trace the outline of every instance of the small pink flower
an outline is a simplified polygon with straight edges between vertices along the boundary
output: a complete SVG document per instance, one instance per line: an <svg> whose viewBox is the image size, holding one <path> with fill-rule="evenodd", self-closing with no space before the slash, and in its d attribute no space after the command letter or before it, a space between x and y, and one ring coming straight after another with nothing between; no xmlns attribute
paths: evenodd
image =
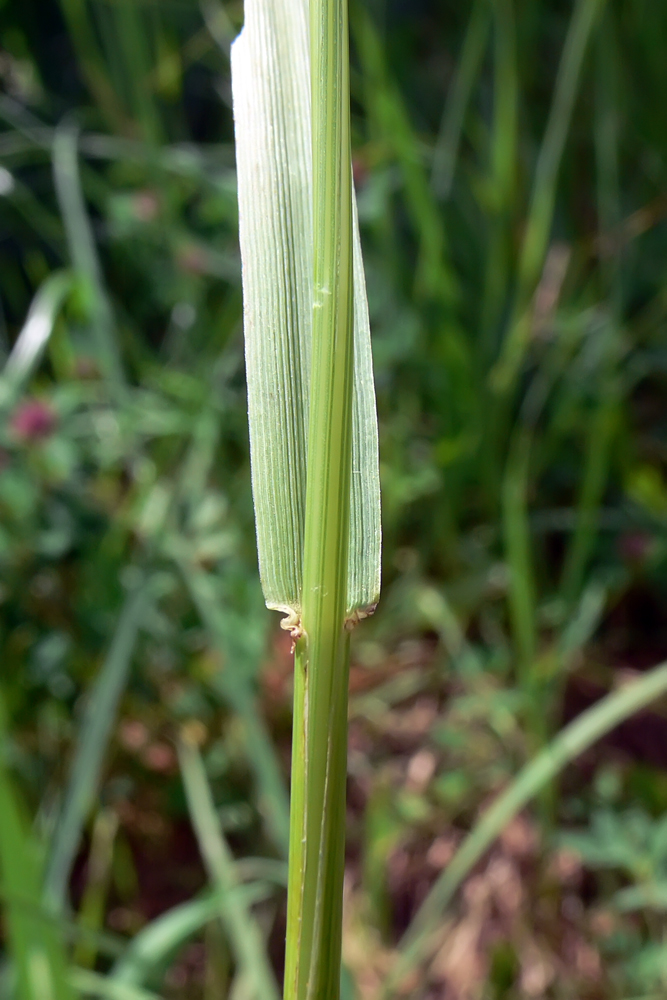
<svg viewBox="0 0 667 1000"><path fill-rule="evenodd" d="M203 274L207 273L208 267L208 262L206 252L200 247L193 243L187 243L178 248L176 255L176 264L181 270L191 274Z"/></svg>
<svg viewBox="0 0 667 1000"><path fill-rule="evenodd" d="M155 220L159 212L160 205L157 195L149 189L136 192L132 200L132 206L135 218L141 222L148 223Z"/></svg>
<svg viewBox="0 0 667 1000"><path fill-rule="evenodd" d="M14 413L10 422L11 431L20 440L27 443L42 440L47 437L54 431L57 421L56 415L50 405L38 400L29 400L20 404Z"/></svg>

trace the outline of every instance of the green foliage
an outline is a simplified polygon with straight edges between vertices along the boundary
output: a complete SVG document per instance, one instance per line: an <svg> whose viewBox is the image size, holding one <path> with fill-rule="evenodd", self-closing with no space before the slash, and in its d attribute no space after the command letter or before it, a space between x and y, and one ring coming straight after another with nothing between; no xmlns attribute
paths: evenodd
<svg viewBox="0 0 667 1000"><path fill-rule="evenodd" d="M623 915L643 916L650 924L659 921L667 906L667 824L664 816L655 818L639 807L616 812L607 807L600 807L592 813L589 828L563 833L560 839L565 848L576 853L589 870L607 878L603 891L603 903L617 919ZM658 990L664 988L667 971L664 950L654 941L645 942L635 933L617 929L609 934L604 944L609 960L618 965L627 990L640 990L647 987Z"/></svg>

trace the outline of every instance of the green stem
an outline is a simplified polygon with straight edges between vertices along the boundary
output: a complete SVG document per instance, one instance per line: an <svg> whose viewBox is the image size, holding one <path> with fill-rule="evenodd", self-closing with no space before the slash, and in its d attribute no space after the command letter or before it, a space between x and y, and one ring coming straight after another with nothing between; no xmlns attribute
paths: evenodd
<svg viewBox="0 0 667 1000"><path fill-rule="evenodd" d="M295 668L295 706L285 1000L338 1000L340 979L347 733L347 688L349 665L349 634L345 629L350 496L353 347L352 209L347 0L310 0L311 53L314 269L311 376L302 604L303 636L298 640Z"/></svg>

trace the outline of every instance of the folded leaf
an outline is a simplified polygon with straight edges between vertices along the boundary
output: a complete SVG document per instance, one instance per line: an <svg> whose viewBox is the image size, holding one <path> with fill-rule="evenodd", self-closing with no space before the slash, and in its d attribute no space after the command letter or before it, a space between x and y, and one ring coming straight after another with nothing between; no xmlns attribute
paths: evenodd
<svg viewBox="0 0 667 1000"><path fill-rule="evenodd" d="M307 449L313 259L310 76L307 0L245 0L245 27L232 47L232 78L236 140L252 480L261 579L267 606L286 613L285 628L297 628L300 621ZM380 506L377 423L365 281L355 206L354 243L355 324L352 463L347 608L348 620L366 616L378 601L380 579Z"/></svg>

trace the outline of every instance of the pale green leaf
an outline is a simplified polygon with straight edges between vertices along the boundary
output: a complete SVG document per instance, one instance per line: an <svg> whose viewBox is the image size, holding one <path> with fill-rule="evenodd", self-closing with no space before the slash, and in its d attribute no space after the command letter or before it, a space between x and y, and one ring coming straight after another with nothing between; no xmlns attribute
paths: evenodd
<svg viewBox="0 0 667 1000"><path fill-rule="evenodd" d="M190 937L199 931L214 918L224 912L229 903L230 898L243 908L269 897L275 890L269 883L256 882L246 885L237 885L224 892L184 902L163 913L144 928L135 936L124 955L118 960L109 977L116 983L138 986Z"/></svg>
<svg viewBox="0 0 667 1000"><path fill-rule="evenodd" d="M0 377L0 405L11 404L15 402L18 395L37 367L48 342L53 332L58 315L71 290L73 283L72 274L62 271L55 271L43 284L32 302L25 322L18 336Z"/></svg>
<svg viewBox="0 0 667 1000"><path fill-rule="evenodd" d="M261 579L267 605L287 614L286 627L300 620L305 500L313 262L310 80L307 0L246 0L244 30L232 47L232 76L236 139L252 477ZM364 617L378 601L380 578L380 508L377 423L366 290L355 205L354 246L355 322L352 469L347 607L349 618Z"/></svg>

